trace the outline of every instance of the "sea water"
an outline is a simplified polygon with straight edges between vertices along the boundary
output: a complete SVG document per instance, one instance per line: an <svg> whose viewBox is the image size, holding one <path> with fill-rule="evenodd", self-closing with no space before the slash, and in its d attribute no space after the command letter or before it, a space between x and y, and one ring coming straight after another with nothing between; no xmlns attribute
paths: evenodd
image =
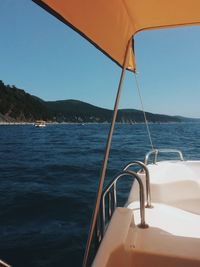
<svg viewBox="0 0 200 267"><path fill-rule="evenodd" d="M0 251L0 258L17 267L39 267L43 266L76 267L81 266L92 212L94 205L99 176L101 171L109 124L59 124L57 125L48 125L44 128L37 128L31 125L0 126ZM143 160L145 153L151 149L146 129L144 124L129 125L125 124L119 124L115 126L105 184L129 162L135 160ZM182 150L185 159L200 159L200 123L178 123L176 124L149 124L153 142L155 148L174 148ZM126 198L130 185L126 180L119 191L122 200ZM177 155L171 155L172 158L177 158Z"/></svg>

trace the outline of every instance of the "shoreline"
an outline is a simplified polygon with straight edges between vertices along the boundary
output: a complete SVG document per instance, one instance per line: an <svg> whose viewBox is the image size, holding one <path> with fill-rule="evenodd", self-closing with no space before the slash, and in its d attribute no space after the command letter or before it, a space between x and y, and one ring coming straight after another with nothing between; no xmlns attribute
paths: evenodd
<svg viewBox="0 0 200 267"><path fill-rule="evenodd" d="M101 122L103 123L95 122L81 122L83 123L77 122L60 122L62 123L56 122L46 122L46 125L83 125L81 126L88 125L110 125L110 122ZM0 122L0 126L9 126L17 125L15 126L22 125L30 125L34 126L35 124L35 122ZM186 121L184 122L148 122L148 124L177 124L194 123L200 123L197 121ZM145 122L126 123L123 122L116 122L116 125L132 125L145 124Z"/></svg>

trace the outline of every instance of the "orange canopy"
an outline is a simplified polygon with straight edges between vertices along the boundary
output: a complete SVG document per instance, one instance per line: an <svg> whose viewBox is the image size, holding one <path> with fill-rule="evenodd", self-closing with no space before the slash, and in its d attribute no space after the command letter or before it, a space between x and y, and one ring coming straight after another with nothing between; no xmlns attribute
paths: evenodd
<svg viewBox="0 0 200 267"><path fill-rule="evenodd" d="M200 24L200 0L33 0L62 21L70 26L82 35L113 60L121 66L123 65L127 45L130 39L139 31L153 29L165 28ZM133 50L132 49L129 55L129 60L127 68L131 70L135 70L135 62Z"/></svg>

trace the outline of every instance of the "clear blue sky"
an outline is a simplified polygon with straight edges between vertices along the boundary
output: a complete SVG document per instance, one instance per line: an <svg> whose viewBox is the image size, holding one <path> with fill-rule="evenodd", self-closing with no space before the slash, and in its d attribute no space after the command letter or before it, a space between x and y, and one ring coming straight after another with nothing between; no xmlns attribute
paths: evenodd
<svg viewBox="0 0 200 267"><path fill-rule="evenodd" d="M5 0L0 2L0 79L7 84L14 85L45 100L78 99L99 106L112 109L119 80L121 69L114 63L75 32L46 12L30 0ZM186 27L188 28L142 32L135 37L136 60L139 80L145 109L150 112L174 115L180 115L192 117L200 117L200 27ZM133 74L127 72L120 104L120 108L141 108L134 81Z"/></svg>

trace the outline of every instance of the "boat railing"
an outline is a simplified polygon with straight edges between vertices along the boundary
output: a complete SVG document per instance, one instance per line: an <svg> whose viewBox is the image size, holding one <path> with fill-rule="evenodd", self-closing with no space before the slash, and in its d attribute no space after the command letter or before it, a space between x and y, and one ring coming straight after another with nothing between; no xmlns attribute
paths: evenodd
<svg viewBox="0 0 200 267"><path fill-rule="evenodd" d="M126 169L125 169L114 177L110 183L107 186L103 192L101 200L101 204L98 215L96 225L96 238L95 238L97 247L99 245L104 235L106 229L106 225L110 220L113 214L115 209L117 206L117 183L119 179L126 176L130 176L135 179L136 179L139 185L140 203L140 215L141 219L140 223L137 227L143 228L147 228L148 226L145 221L145 199L144 188L143 183L140 177L136 172ZM127 165L125 168L131 167ZM107 206L106 203L106 199L107 201Z"/></svg>
<svg viewBox="0 0 200 267"><path fill-rule="evenodd" d="M148 163L149 157L152 155L154 155L153 160L153 164L156 164L157 162L158 154L161 153L174 153L178 154L181 161L184 161L184 159L183 155L181 151L176 149L152 149L154 150L150 150L145 156L144 163L146 166Z"/></svg>
<svg viewBox="0 0 200 267"><path fill-rule="evenodd" d="M151 199L150 182L150 178L149 171L147 167L143 162L139 161L135 161L128 163L123 169L123 171L125 171L129 169L131 167L138 166L142 168L140 169L139 173L143 172L145 173L146 187L146 197L147 201L146 208L152 208Z"/></svg>

